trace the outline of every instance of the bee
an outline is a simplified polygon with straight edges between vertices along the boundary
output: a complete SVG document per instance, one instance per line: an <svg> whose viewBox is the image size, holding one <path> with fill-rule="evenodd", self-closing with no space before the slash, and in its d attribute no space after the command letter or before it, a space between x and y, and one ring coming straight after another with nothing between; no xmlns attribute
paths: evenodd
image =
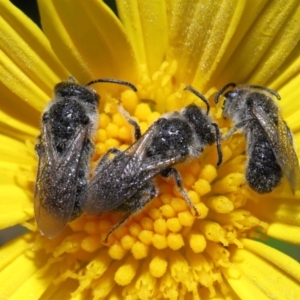
<svg viewBox="0 0 300 300"><path fill-rule="evenodd" d="M300 187L300 173L297 155L293 146L293 140L291 132L289 128L283 119L279 109L272 97L273 96L280 100L280 95L275 91L262 86L250 85L237 85L233 83L229 83L222 88L215 96L215 102L217 103L221 95L230 87L234 88L225 94L225 101L223 107L223 116L231 119L235 125L229 132L225 138L229 138L235 131L240 129L246 137L248 158L246 168L246 181L251 188L258 193L268 193L274 190L280 183L284 175L288 180L294 194Z"/></svg>
<svg viewBox="0 0 300 300"><path fill-rule="evenodd" d="M173 112L164 115L151 125L147 131L142 135L139 126L121 106L120 111L134 128L134 134L136 141L126 151L121 151L115 148L110 149L101 159L89 184L88 191L88 201L86 207L86 213L93 215L99 215L108 211L125 213L123 217L110 231L107 235L104 242L106 242L111 234L134 214L141 210L146 204L158 194L158 190L155 185L153 179L156 175L160 174L164 177L173 177L183 197L190 207L199 215L183 186L181 175L173 166L181 162L197 157L205 147L216 142L219 156L218 166L222 161L222 154L220 146L220 134L218 126L208 117L209 104L203 95L189 86L185 89L190 90L206 103L207 107L206 112L194 104L189 105L179 112Z"/></svg>
<svg viewBox="0 0 300 300"><path fill-rule="evenodd" d="M71 77L69 81L58 83L54 88L54 98L47 106L42 116L41 127L41 133L37 138L35 149L39 158L37 176L35 187L34 200L34 206L36 222L41 233L49 238L53 238L59 234L66 224L68 222L77 218L82 214L87 198L87 188L90 169L90 159L94 148L91 138L97 125L98 110L97 109L100 97L89 85L99 82L108 82L126 85L135 90L137 89L131 84L124 81L112 79L99 79L92 81L85 86L75 83L74 79Z"/></svg>

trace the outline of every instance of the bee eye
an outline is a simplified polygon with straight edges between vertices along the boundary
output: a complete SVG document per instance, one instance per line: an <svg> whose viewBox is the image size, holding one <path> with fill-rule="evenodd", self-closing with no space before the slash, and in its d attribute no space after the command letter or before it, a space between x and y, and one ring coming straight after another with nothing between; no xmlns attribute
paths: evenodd
<svg viewBox="0 0 300 300"><path fill-rule="evenodd" d="M237 91L232 91L228 92L224 95L226 99L233 99L238 97L239 95Z"/></svg>

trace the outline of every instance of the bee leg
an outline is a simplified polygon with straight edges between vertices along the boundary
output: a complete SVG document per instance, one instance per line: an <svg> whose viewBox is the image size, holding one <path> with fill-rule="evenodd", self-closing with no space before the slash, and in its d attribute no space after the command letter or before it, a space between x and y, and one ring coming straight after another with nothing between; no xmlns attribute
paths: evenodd
<svg viewBox="0 0 300 300"><path fill-rule="evenodd" d="M149 181L149 183L123 204L116 209L115 211L120 212L125 212L126 210L126 213L120 221L112 227L103 242L106 243L111 235L112 234L121 226L127 222L132 216L134 214L141 210L144 206L158 194L157 190L152 182L150 183Z"/></svg>
<svg viewBox="0 0 300 300"><path fill-rule="evenodd" d="M234 126L234 127L230 129L224 137L222 137L222 140L226 140L232 136L235 132L236 131L244 127L250 123L253 122L255 122L256 119L254 118L251 118L247 119L243 121L242 121Z"/></svg>
<svg viewBox="0 0 300 300"><path fill-rule="evenodd" d="M118 105L119 111L126 119L134 128L134 132L135 140L137 140L142 136L140 126L138 124L130 115L120 104Z"/></svg>
<svg viewBox="0 0 300 300"><path fill-rule="evenodd" d="M176 169L172 168L168 168L161 172L161 175L164 177L168 177L173 176L173 177L175 180L176 184L180 191L183 197L188 204L195 212L196 216L200 216L199 212L198 211L190 199L187 193L183 187L182 179L180 174Z"/></svg>
<svg viewBox="0 0 300 300"><path fill-rule="evenodd" d="M220 166L222 162L223 157L221 147L221 142L222 136L221 136L219 128L217 124L216 123L212 123L212 124L215 128L216 134L216 144L219 160L218 158L217 166Z"/></svg>
<svg viewBox="0 0 300 300"><path fill-rule="evenodd" d="M116 156L117 155L123 152L121 151L116 148L112 148L108 150L100 160L100 161L97 166L95 172L95 174L99 172L107 162L109 158L110 154L112 154Z"/></svg>

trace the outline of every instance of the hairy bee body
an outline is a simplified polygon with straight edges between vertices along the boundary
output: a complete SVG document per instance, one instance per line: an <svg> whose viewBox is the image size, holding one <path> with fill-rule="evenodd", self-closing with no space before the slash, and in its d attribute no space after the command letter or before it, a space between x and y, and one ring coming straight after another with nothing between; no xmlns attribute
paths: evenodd
<svg viewBox="0 0 300 300"><path fill-rule="evenodd" d="M93 145L90 138L95 128L97 121L97 109L99 97L95 91L88 87L77 84L73 82L63 82L56 85L54 91L55 97L49 104L42 117L41 134L37 139L36 150L39 160L37 179L35 189L35 210L36 220L41 233L51 238L56 236L63 228L67 222L76 218L82 214L87 197L87 190L89 170L90 165L89 161L93 151Z"/></svg>
<svg viewBox="0 0 300 300"><path fill-rule="evenodd" d="M102 158L89 185L88 202L86 208L88 214L93 214L98 215L108 211L126 212L125 217L116 225L113 228L106 238L117 228L122 224L134 213L140 210L152 199L159 193L155 185L153 179L156 175L160 174L165 177L173 177L184 198L187 202L194 210L197 215L198 213L188 196L183 186L180 174L173 166L179 163L197 157L203 150L205 146L212 145L219 137L219 133L217 125L213 123L209 116L200 108L193 104L191 104L179 112L173 112L164 115L150 126L148 130L141 136L140 129L137 123L123 110L123 114L134 127L136 140L128 149L123 152L113 148L108 151ZM218 144L219 157L219 165L221 162L221 152Z"/></svg>
<svg viewBox="0 0 300 300"><path fill-rule="evenodd" d="M276 161L276 157L273 151L272 146L266 138L265 133L259 124L255 124L249 129L248 129L246 134L248 143L247 150L248 157L249 157L246 168L246 180L251 188L260 193L267 193L272 191L275 187L279 185L282 179L283 175L281 168Z"/></svg>
<svg viewBox="0 0 300 300"><path fill-rule="evenodd" d="M247 141L247 154L248 158L246 168L246 180L249 186L255 191L259 193L268 193L274 190L280 183L285 175L289 181L291 187L294 193L300 186L300 173L297 156L294 149L291 131L282 118L279 108L271 96L273 95L280 99L280 96L274 91L264 87L258 86L228 84L217 93L216 98L216 102L221 94L229 87L233 87L233 89L225 94L225 100L223 108L223 116L231 119L235 125L233 129L228 133L227 139L234 131L241 129L245 136Z"/></svg>

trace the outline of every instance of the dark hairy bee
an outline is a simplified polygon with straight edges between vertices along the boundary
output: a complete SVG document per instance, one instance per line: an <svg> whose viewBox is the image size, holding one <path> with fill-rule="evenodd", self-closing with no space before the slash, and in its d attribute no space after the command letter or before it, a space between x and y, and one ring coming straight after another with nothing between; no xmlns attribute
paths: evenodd
<svg viewBox="0 0 300 300"><path fill-rule="evenodd" d="M248 159L246 167L246 180L249 186L255 191L259 193L268 193L274 190L280 183L285 174L294 193L300 188L300 173L297 155L293 146L293 141L291 132L282 117L278 107L272 97L273 96L280 100L279 94L272 90L262 86L248 85L237 85L233 83L229 83L222 88L215 96L215 102L217 103L221 95L230 87L234 88L225 94L225 100L223 108L223 116L231 119L235 125L229 132L225 138L229 138L236 130L242 130L247 140L247 151Z"/></svg>
<svg viewBox="0 0 300 300"><path fill-rule="evenodd" d="M39 159L34 199L34 205L36 221L39 229L41 233L49 238L57 236L64 227L66 223L78 217L82 214L87 198L87 188L90 169L90 159L94 149L91 137L97 125L99 95L91 88L88 85L99 82L108 82L126 85L135 90L137 89L131 84L120 80L110 79L98 79L91 82L86 86L75 83L71 77L69 81L58 83L54 89L54 98L47 106L42 116L41 129L41 133L37 139L36 149Z"/></svg>
<svg viewBox="0 0 300 300"><path fill-rule="evenodd" d="M147 131L142 135L139 125L129 115L124 109L120 109L124 116L134 128L136 142L123 152L112 147L101 159L90 182L88 190L88 201L86 207L86 213L94 215L99 215L107 211L124 212L124 217L111 230L106 237L105 242L112 233L135 213L142 209L146 204L159 193L152 179L159 174L165 177L173 177L183 197L190 207L199 215L195 207L184 189L180 173L171 166L198 156L207 145L211 145L216 142L219 156L218 166L222 162L222 156L220 145L220 136L218 126L214 124L208 115L209 103L203 96L191 87L186 88L201 98L207 105L207 113L199 107L193 104L186 107L179 112L173 112L164 115L151 125Z"/></svg>

